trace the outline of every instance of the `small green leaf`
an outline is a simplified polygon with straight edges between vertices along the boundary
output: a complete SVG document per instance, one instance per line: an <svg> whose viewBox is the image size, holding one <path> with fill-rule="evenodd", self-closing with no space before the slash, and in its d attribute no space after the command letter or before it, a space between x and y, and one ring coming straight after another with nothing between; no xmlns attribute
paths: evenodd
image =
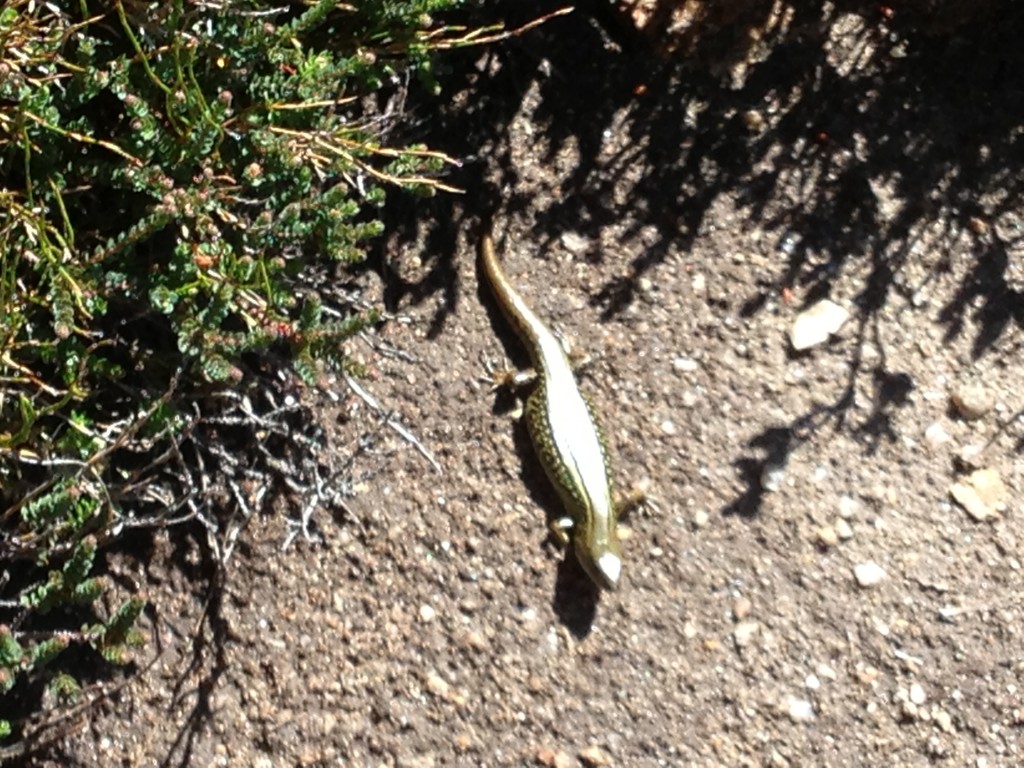
<svg viewBox="0 0 1024 768"><path fill-rule="evenodd" d="M178 302L178 295L165 286L159 285L150 290L150 300L153 306L166 315L170 315L173 311Z"/></svg>
<svg viewBox="0 0 1024 768"><path fill-rule="evenodd" d="M69 646L69 640L63 636L57 636L38 643L29 649L27 667L35 669L48 663Z"/></svg>
<svg viewBox="0 0 1024 768"><path fill-rule="evenodd" d="M69 674L63 672L59 672L53 677L48 686L50 694L64 703L69 704L74 703L79 700L82 690L77 680Z"/></svg>
<svg viewBox="0 0 1024 768"><path fill-rule="evenodd" d="M20 664L24 654L24 650L14 637L9 627L5 626L0 626L0 667L14 667Z"/></svg>

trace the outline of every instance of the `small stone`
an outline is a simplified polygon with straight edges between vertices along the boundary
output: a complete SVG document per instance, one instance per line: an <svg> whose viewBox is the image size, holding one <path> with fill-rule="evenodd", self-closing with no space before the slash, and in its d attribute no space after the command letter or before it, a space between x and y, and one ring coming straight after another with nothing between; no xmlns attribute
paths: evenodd
<svg viewBox="0 0 1024 768"><path fill-rule="evenodd" d="M924 689L920 684L915 683L910 686L909 693L909 701L916 705L920 706L924 704L926 700L926 695Z"/></svg>
<svg viewBox="0 0 1024 768"><path fill-rule="evenodd" d="M839 516L845 519L851 519L857 515L859 508L859 503L852 497L844 495L839 499Z"/></svg>
<svg viewBox="0 0 1024 768"><path fill-rule="evenodd" d="M676 426L673 421L666 419L660 423L660 428L663 434L670 436L674 436L678 431Z"/></svg>
<svg viewBox="0 0 1024 768"><path fill-rule="evenodd" d="M962 608L948 604L939 608L938 611L939 618L945 622L950 623L954 623L959 616L964 612Z"/></svg>
<svg viewBox="0 0 1024 768"><path fill-rule="evenodd" d="M964 508L972 519L979 522L986 521L998 517L999 513L1005 510L1007 494L1006 487L997 471L990 469L981 469L973 472L963 481L955 483L950 487L949 491L954 500Z"/></svg>
<svg viewBox="0 0 1024 768"><path fill-rule="evenodd" d="M767 492L777 492L781 487L786 477L786 468L784 464L769 464L764 465L761 476L761 485L763 490Z"/></svg>
<svg viewBox="0 0 1024 768"><path fill-rule="evenodd" d="M886 572L877 563L871 562L866 562L854 566L854 575L858 585L864 588L869 588L877 585L886 578Z"/></svg>
<svg viewBox="0 0 1024 768"><path fill-rule="evenodd" d="M983 467L985 445L971 444L961 448L957 455L957 460L962 467L969 470L979 469Z"/></svg>
<svg viewBox="0 0 1024 768"><path fill-rule="evenodd" d="M1007 489L998 471L993 469L982 469L971 473L969 480L983 502L984 502L997 511L1005 511L1007 498Z"/></svg>
<svg viewBox="0 0 1024 768"><path fill-rule="evenodd" d="M849 311L832 301L825 299L816 303L798 315L794 322L790 332L790 341L794 350L802 351L821 344L828 340L831 336L839 331L849 318Z"/></svg>
<svg viewBox="0 0 1024 768"><path fill-rule="evenodd" d="M733 634L734 642L738 648L744 648L750 645L760 628L759 623L754 621L746 621L738 624L735 628Z"/></svg>
<svg viewBox="0 0 1024 768"><path fill-rule="evenodd" d="M536 609L529 607L522 609L518 617L521 623L526 624L532 624L537 620L538 616Z"/></svg>
<svg viewBox="0 0 1024 768"><path fill-rule="evenodd" d="M951 394L950 399L952 404L956 410L964 419L971 420L979 419L989 412L994 406L993 398L985 387L975 384L969 384L960 387Z"/></svg>
<svg viewBox="0 0 1024 768"><path fill-rule="evenodd" d="M752 603L747 597L738 597L733 604L733 615L736 620L742 620L749 616L752 610Z"/></svg>
<svg viewBox="0 0 1024 768"><path fill-rule="evenodd" d="M859 672L858 677L861 683L865 685L872 685L876 681L880 674L880 671L876 668L872 666L868 666Z"/></svg>
<svg viewBox="0 0 1024 768"><path fill-rule="evenodd" d="M708 524L710 518L709 513L705 510L702 509L695 512L693 518L693 526L698 529L703 528Z"/></svg>
<svg viewBox="0 0 1024 768"><path fill-rule="evenodd" d="M815 691L821 689L821 680L817 675L809 674L805 679L805 686L808 690Z"/></svg>
<svg viewBox="0 0 1024 768"><path fill-rule="evenodd" d="M924 435L924 441L927 448L933 453L935 453L942 449L951 439L949 434L941 423L935 422L926 429Z"/></svg>
<svg viewBox="0 0 1024 768"><path fill-rule="evenodd" d="M596 746L589 746L579 751L578 756L581 762L589 768L600 768L611 764L611 757L604 751Z"/></svg>
<svg viewBox="0 0 1024 768"><path fill-rule="evenodd" d="M419 610L419 616L421 621L425 623L431 622L436 616L436 610L428 604L423 604Z"/></svg>
<svg viewBox="0 0 1024 768"><path fill-rule="evenodd" d="M932 713L933 720L942 731L948 734L953 734L952 716L944 710L940 709L935 709Z"/></svg>
<svg viewBox="0 0 1024 768"><path fill-rule="evenodd" d="M838 678L838 675L832 667L825 663L821 663L816 666L816 673L818 677L835 682Z"/></svg>
<svg viewBox="0 0 1024 768"><path fill-rule="evenodd" d="M839 538L836 529L830 526L825 525L817 529L816 534L817 541L824 547L833 547L837 545L839 541Z"/></svg>
<svg viewBox="0 0 1024 768"><path fill-rule="evenodd" d="M450 685L435 671L431 671L427 674L426 681L426 688L431 694L439 698L447 698L450 692Z"/></svg>
<svg viewBox="0 0 1024 768"><path fill-rule="evenodd" d="M854 533L853 529L846 519L840 518L836 520L835 531L838 537L842 541L846 541L854 537Z"/></svg>
<svg viewBox="0 0 1024 768"><path fill-rule="evenodd" d="M674 369L679 372L696 372L699 368L699 363L695 360L691 358L683 356L675 357L672 364Z"/></svg>
<svg viewBox="0 0 1024 768"><path fill-rule="evenodd" d="M576 233L570 231L568 232L563 232L560 239L562 246L571 253L578 256L586 252L590 247L590 240Z"/></svg>
<svg viewBox="0 0 1024 768"><path fill-rule="evenodd" d="M807 700L790 697L787 703L787 711L789 718L795 722L809 722L815 720L815 714L813 704Z"/></svg>

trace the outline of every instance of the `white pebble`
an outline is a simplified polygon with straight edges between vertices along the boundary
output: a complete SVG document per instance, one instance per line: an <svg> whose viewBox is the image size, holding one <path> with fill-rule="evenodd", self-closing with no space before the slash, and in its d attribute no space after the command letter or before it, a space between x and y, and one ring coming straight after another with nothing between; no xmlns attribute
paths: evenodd
<svg viewBox="0 0 1024 768"><path fill-rule="evenodd" d="M872 562L860 563L854 567L854 575L857 582L861 587L866 588L872 587L878 584L886 578L886 572L876 563Z"/></svg>
<svg viewBox="0 0 1024 768"><path fill-rule="evenodd" d="M924 437L925 445L933 452L937 452L951 440L951 436L940 422L934 422L925 430Z"/></svg>
<svg viewBox="0 0 1024 768"><path fill-rule="evenodd" d="M699 367L699 363L695 360L691 358L683 356L678 356L673 361L673 366L676 371L683 372L692 372L697 371Z"/></svg>
<svg viewBox="0 0 1024 768"><path fill-rule="evenodd" d="M948 734L952 734L954 732L951 714L941 709L936 709L933 714L933 718L937 726L943 731Z"/></svg>
<svg viewBox="0 0 1024 768"><path fill-rule="evenodd" d="M854 537L854 531L845 518L838 518L834 527L837 535L839 539L845 541Z"/></svg>
<svg viewBox="0 0 1024 768"><path fill-rule="evenodd" d="M428 604L423 604L419 610L419 615L422 622L427 623L431 622L436 616L436 612L434 608Z"/></svg>
<svg viewBox="0 0 1024 768"><path fill-rule="evenodd" d="M859 506L858 502L852 497L844 495L839 499L839 515L845 519L850 519L856 516Z"/></svg>
<svg viewBox="0 0 1024 768"><path fill-rule="evenodd" d="M775 492L779 490L786 477L786 469L785 465L766 464L763 469L761 477L761 484L764 491L771 492Z"/></svg>
<svg viewBox="0 0 1024 768"><path fill-rule="evenodd" d="M806 700L792 697L788 701L787 709L789 717L795 722L807 722L811 721L816 717L812 703Z"/></svg>
<svg viewBox="0 0 1024 768"><path fill-rule="evenodd" d="M446 680L439 674L435 671L429 671L426 677L426 689L433 695L442 698L447 697L450 691L450 686Z"/></svg>
<svg viewBox="0 0 1024 768"><path fill-rule="evenodd" d="M826 299L818 302L799 314L793 324L790 334L790 340L793 347L796 351L806 350L827 341L829 337L839 331L849 318L849 311L832 301Z"/></svg>
<svg viewBox="0 0 1024 768"><path fill-rule="evenodd" d="M915 705L919 706L925 703L926 699L926 695L924 689L920 684L915 683L910 686L909 693L909 700Z"/></svg>
<svg viewBox="0 0 1024 768"><path fill-rule="evenodd" d="M823 663L817 665L816 669L817 677L832 681L837 681L838 676L835 670L827 664Z"/></svg>
<svg viewBox="0 0 1024 768"><path fill-rule="evenodd" d="M586 252L590 248L591 242L585 237L573 232L564 232L561 236L561 243L566 250L575 255L579 255Z"/></svg>

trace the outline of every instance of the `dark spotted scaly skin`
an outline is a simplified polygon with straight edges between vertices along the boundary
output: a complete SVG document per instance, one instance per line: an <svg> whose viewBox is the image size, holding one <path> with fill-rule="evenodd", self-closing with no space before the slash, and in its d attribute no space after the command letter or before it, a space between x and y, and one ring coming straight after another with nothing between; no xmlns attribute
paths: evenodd
<svg viewBox="0 0 1024 768"><path fill-rule="evenodd" d="M577 487L571 482L569 473L551 438L552 433L544 403L546 395L544 384L539 381L526 401L525 412L528 433L549 479L558 492L564 504L571 513L584 507L587 503ZM607 446L602 429L593 416L588 399L587 404L600 440L607 480L610 486L612 481L610 463L607 458ZM585 515L573 519L576 526L586 525Z"/></svg>

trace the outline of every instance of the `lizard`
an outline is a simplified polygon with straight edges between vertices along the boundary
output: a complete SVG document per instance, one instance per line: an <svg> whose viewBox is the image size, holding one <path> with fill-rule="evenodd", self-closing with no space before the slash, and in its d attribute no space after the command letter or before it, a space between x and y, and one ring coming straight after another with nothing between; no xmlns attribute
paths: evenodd
<svg viewBox="0 0 1024 768"><path fill-rule="evenodd" d="M571 363L560 340L542 321L513 286L499 262L491 235L487 233L482 239L480 252L482 271L500 307L528 352L533 366L533 376L512 377L516 381L534 381L533 389L527 398L524 411L528 433L547 476L558 493L567 514L553 521L551 531L563 547L570 543L582 568L600 588L616 590L622 574L622 559L617 531L618 514L623 505L617 505L613 494L606 442L593 414L591 405L579 388Z"/></svg>

